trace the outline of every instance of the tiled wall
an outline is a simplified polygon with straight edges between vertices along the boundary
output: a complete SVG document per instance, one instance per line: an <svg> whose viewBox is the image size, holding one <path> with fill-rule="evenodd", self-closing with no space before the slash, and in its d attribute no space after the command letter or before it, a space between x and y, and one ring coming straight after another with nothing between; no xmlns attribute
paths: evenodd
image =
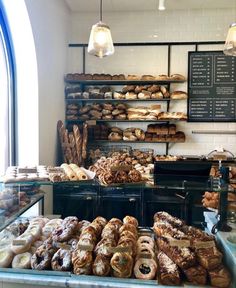
<svg viewBox="0 0 236 288"><path fill-rule="evenodd" d="M229 24L236 20L236 4L234 9L188 10L141 12L130 12L108 13L104 14L104 21L110 26L114 42L156 42L211 41L225 40L226 35ZM91 73L107 73L114 74L118 73L131 74L167 74L167 59L168 55L166 46L148 46L146 47L117 47L114 55L108 58L100 59L90 56L86 52L86 72ZM222 147L236 153L236 135L202 135L192 134L192 130L207 130L211 129L220 130L236 130L236 123L179 123L177 127L186 133L186 143L171 145L170 154L206 154L217 147ZM71 43L87 43L91 27L98 20L98 15L94 13L74 13L72 17ZM193 51L195 46L174 46L171 51L171 73L180 73L187 76L188 62L188 51ZM69 55L68 72L82 72L82 50L79 48L69 48ZM171 103L171 111L186 111L187 106L185 101L180 101L176 103ZM222 50L222 45L208 45L206 46L199 46L199 50ZM165 146L162 144L150 144L149 146L155 148L157 153L165 153ZM171 85L171 90L182 89L187 90L187 83L183 84ZM146 129L147 124L143 123L139 127Z"/></svg>

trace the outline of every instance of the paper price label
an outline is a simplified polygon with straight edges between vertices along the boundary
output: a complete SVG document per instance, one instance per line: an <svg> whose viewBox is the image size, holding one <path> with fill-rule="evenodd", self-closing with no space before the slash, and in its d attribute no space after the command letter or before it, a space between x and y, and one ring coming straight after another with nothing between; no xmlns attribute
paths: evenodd
<svg viewBox="0 0 236 288"><path fill-rule="evenodd" d="M26 244L26 240L25 240L16 239L12 241L12 244L15 246L21 246Z"/></svg>
<svg viewBox="0 0 236 288"><path fill-rule="evenodd" d="M178 240L173 239L169 240L170 247L171 245L172 247L175 246L180 248L189 247L190 247L190 241L188 240Z"/></svg>
<svg viewBox="0 0 236 288"><path fill-rule="evenodd" d="M118 246L116 247L107 247L108 252L111 253L117 253L115 252L123 253L121 252L126 253L131 253L132 251L131 247L127 246L126 247Z"/></svg>
<svg viewBox="0 0 236 288"><path fill-rule="evenodd" d="M33 173L37 173L37 169L35 168L18 168L18 173L23 173L28 174Z"/></svg>
<svg viewBox="0 0 236 288"><path fill-rule="evenodd" d="M152 259L153 258L151 254L147 253L142 253L138 254L139 259L140 258L147 259Z"/></svg>
<svg viewBox="0 0 236 288"><path fill-rule="evenodd" d="M92 246L94 245L87 245L77 244L77 248L80 250L88 251L92 252L94 247Z"/></svg>
<svg viewBox="0 0 236 288"><path fill-rule="evenodd" d="M213 241L204 241L206 242L202 241L196 241L198 242L194 242L193 244L196 249L206 248L210 248L215 247L215 242Z"/></svg>

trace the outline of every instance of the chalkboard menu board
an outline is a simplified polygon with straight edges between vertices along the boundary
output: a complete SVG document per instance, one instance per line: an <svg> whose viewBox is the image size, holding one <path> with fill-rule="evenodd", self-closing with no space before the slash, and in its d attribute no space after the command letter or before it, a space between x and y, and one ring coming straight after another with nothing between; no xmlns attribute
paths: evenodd
<svg viewBox="0 0 236 288"><path fill-rule="evenodd" d="M205 51L203 52L189 52L188 71L188 93L189 97L188 102L188 117L189 121L196 122L236 122L236 57L225 56L222 51Z"/></svg>

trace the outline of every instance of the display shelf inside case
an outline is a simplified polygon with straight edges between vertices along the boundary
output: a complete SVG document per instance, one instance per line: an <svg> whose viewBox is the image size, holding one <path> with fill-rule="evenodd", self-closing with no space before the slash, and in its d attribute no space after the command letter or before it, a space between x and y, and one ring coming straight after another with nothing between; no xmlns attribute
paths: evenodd
<svg viewBox="0 0 236 288"><path fill-rule="evenodd" d="M1 231L14 221L21 215L25 212L35 204L40 201L43 201L44 199L44 193L41 191L36 194L29 197L29 202L23 206L19 205L21 204L19 202L18 204L13 212L10 213L8 210L2 209L0 211L0 231Z"/></svg>

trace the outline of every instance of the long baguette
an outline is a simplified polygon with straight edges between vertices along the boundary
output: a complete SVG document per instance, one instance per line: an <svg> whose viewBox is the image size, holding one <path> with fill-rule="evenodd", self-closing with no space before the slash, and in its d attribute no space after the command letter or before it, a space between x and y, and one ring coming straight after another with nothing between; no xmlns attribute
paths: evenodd
<svg viewBox="0 0 236 288"><path fill-rule="evenodd" d="M86 122L83 126L83 135L82 150L82 159L85 160L86 160L87 154L87 149L88 133L88 125Z"/></svg>
<svg viewBox="0 0 236 288"><path fill-rule="evenodd" d="M80 166L82 162L82 136L80 132L79 127L77 125L73 125L73 133L75 141L76 150L78 159L78 165Z"/></svg>

